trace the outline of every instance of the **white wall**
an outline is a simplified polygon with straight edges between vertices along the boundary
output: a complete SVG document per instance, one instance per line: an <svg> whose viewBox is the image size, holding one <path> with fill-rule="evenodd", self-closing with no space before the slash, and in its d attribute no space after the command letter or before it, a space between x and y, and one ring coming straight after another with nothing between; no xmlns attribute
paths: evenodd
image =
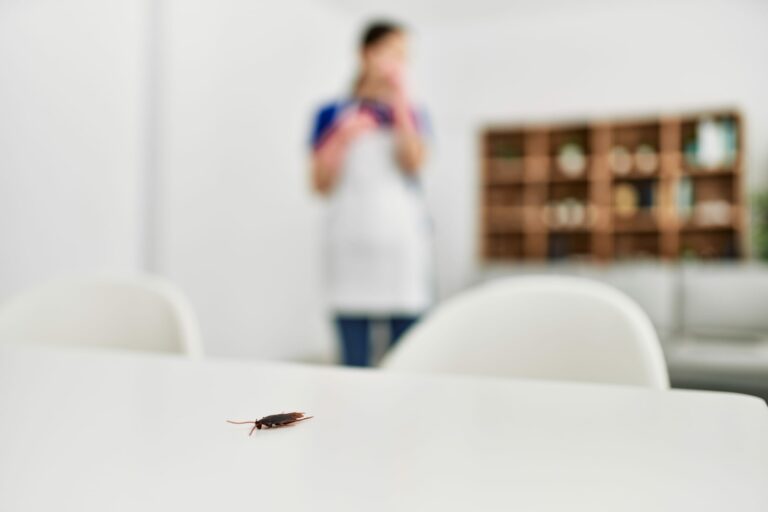
<svg viewBox="0 0 768 512"><path fill-rule="evenodd" d="M336 94L351 70L344 57L351 54L355 27L312 1L253 2L248 0L168 0L162 59L166 63L161 98L161 167L164 173L164 213L161 230L166 236L161 252L162 271L178 282L189 293L200 314L208 352L214 354L304 358L327 357L332 348L319 294L318 205L308 192L306 161L310 117L318 102Z"/></svg>
<svg viewBox="0 0 768 512"><path fill-rule="evenodd" d="M768 69L768 11L761 1L579 2L465 2L466 17L455 4L441 20L439 11L411 10L411 2L290 1L259 6L245 0L169 1L166 59L170 65L163 95L166 101L163 153L169 193L163 231L168 234L164 258L167 272L187 289L200 311L210 352L271 357L311 357L328 353L332 345L324 321L320 290L318 206L307 192L303 153L310 112L318 101L341 92L350 74L356 32L369 13L388 14L411 22L415 29L414 79L431 109L437 137L437 150L426 182L437 225L441 293L450 294L476 279L477 132L485 122L606 116L725 106L742 107L748 118L750 183L764 183L768 162L768 127Z"/></svg>
<svg viewBox="0 0 768 512"><path fill-rule="evenodd" d="M38 0L22 1L0 0L0 300L24 286L62 274L95 271L129 272L137 269L140 259L141 117L144 69L140 51L143 37L143 3L130 0L107 2L96 0Z"/></svg>

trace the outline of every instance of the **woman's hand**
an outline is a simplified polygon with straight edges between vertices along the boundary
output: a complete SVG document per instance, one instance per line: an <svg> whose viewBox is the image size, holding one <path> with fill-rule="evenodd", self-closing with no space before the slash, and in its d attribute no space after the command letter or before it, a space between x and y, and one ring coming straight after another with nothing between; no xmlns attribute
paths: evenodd
<svg viewBox="0 0 768 512"><path fill-rule="evenodd" d="M393 101L394 103L406 101L408 96L405 77L405 71L402 65L394 64L387 65L384 72L385 79L392 93Z"/></svg>
<svg viewBox="0 0 768 512"><path fill-rule="evenodd" d="M423 165L426 154L424 143L415 123L406 90L404 70L399 66L392 66L385 75L392 91L392 105L394 116L394 125L397 142L397 159L402 169L411 174L416 174Z"/></svg>
<svg viewBox="0 0 768 512"><path fill-rule="evenodd" d="M338 125L321 144L314 154L312 168L313 184L316 191L322 194L326 194L330 192L337 181L340 168L348 146L349 142L361 135L377 127L377 122L370 112L357 109L340 119Z"/></svg>
<svg viewBox="0 0 768 512"><path fill-rule="evenodd" d="M377 125L377 121L370 112L359 109L355 110L342 118L339 123L336 133L332 133L331 137L335 136L346 142L348 142L362 134L374 129Z"/></svg>

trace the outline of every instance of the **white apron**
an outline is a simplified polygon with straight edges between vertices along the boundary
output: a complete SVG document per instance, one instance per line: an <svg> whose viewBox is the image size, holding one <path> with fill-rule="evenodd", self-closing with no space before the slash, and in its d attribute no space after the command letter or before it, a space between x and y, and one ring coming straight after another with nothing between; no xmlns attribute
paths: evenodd
<svg viewBox="0 0 768 512"><path fill-rule="evenodd" d="M403 173L396 162L394 132L390 129L376 129L359 136L351 142L340 171L339 179L330 197L327 224L327 257L329 282L328 287L331 308L338 313L369 315L417 314L422 312L432 303L432 269L431 230L422 193L415 181Z"/></svg>

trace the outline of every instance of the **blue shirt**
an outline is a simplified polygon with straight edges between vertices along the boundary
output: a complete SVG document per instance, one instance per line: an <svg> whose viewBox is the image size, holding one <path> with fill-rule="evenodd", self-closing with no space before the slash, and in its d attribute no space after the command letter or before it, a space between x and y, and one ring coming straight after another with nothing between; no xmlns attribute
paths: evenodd
<svg viewBox="0 0 768 512"><path fill-rule="evenodd" d="M315 116L310 141L311 147L316 150L335 128L340 117L347 107L359 102L360 108L369 112L376 121L379 127L385 129L391 129L394 124L394 117L392 107L388 104L373 100L350 98L327 103L320 107ZM424 111L411 108L411 112L418 131L423 135L429 134L428 120Z"/></svg>

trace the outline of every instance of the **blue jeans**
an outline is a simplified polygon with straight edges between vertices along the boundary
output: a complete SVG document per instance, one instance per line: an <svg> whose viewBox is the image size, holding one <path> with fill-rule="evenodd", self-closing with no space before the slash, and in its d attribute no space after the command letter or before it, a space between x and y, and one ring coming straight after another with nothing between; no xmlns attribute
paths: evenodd
<svg viewBox="0 0 768 512"><path fill-rule="evenodd" d="M388 348L393 347L406 331L418 320L418 316L410 316L400 315L387 318L374 318L363 316L337 315L335 319L336 327L340 338L342 350L342 361L344 365L351 366L366 367L371 366L371 328L373 323L380 321L387 322L389 329Z"/></svg>

